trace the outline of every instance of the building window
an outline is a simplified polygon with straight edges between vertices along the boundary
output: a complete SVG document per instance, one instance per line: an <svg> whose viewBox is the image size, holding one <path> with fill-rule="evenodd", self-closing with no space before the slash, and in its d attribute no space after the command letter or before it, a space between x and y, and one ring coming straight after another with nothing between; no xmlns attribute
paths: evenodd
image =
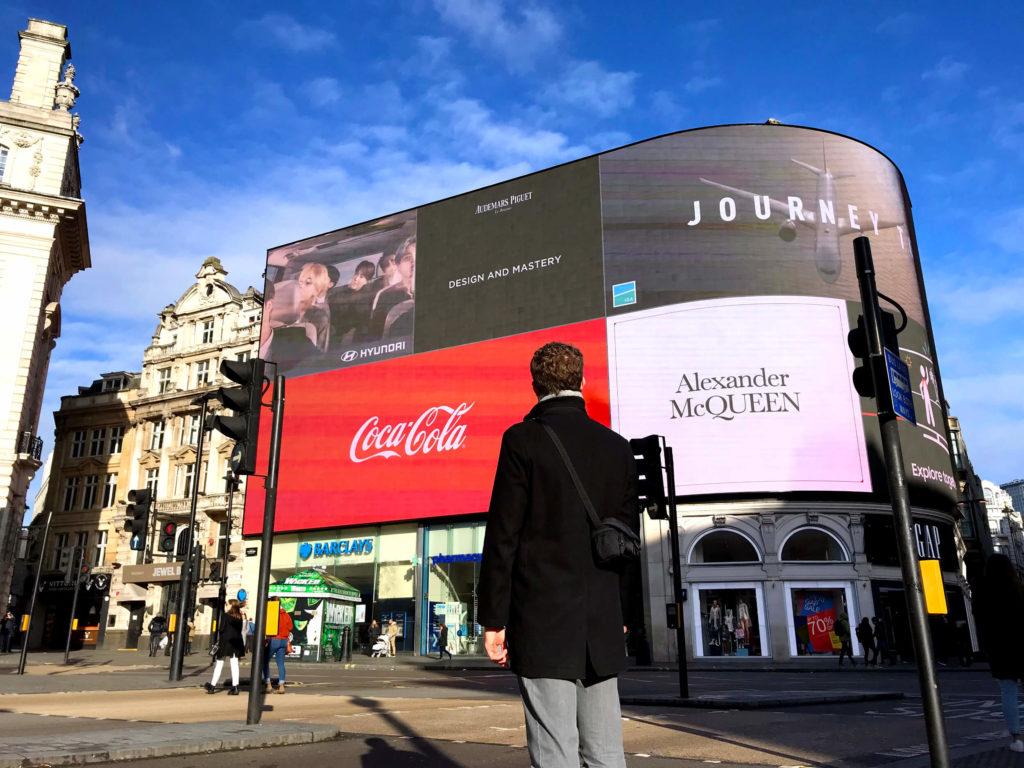
<svg viewBox="0 0 1024 768"><path fill-rule="evenodd" d="M79 484L81 478L75 477L67 478L67 481L64 498L63 511L69 511L74 508Z"/></svg>
<svg viewBox="0 0 1024 768"><path fill-rule="evenodd" d="M105 479L102 503L102 507L106 508L114 506L115 502L118 474L116 473L108 473Z"/></svg>
<svg viewBox="0 0 1024 768"><path fill-rule="evenodd" d="M76 541L75 546L76 550L81 550L84 555L87 548L88 538L88 532L76 532Z"/></svg>
<svg viewBox="0 0 1024 768"><path fill-rule="evenodd" d="M191 497L194 479L195 464L188 464L186 465L179 465L179 477L180 479L179 486L181 490L180 496L187 498Z"/></svg>
<svg viewBox="0 0 1024 768"><path fill-rule="evenodd" d="M849 610L851 596L848 583L822 582L786 583L791 605L788 620L790 631L790 648L792 656L828 655L837 654L842 647L835 624L844 617L849 624L851 648L855 654L859 653L853 630L857 623Z"/></svg>
<svg viewBox="0 0 1024 768"><path fill-rule="evenodd" d="M82 509L92 509L95 505L99 482L99 477L96 475L92 475L85 478L82 505Z"/></svg>
<svg viewBox="0 0 1024 768"><path fill-rule="evenodd" d="M202 323L201 328L201 339L200 343L207 344L214 342L214 320L207 320Z"/></svg>
<svg viewBox="0 0 1024 768"><path fill-rule="evenodd" d="M175 552L176 556L181 557L188 557L189 536L191 536L191 531L190 527L186 526L179 530L178 535Z"/></svg>
<svg viewBox="0 0 1024 768"><path fill-rule="evenodd" d="M170 392L171 388L171 367L158 369L158 394L164 394Z"/></svg>
<svg viewBox="0 0 1024 768"><path fill-rule="evenodd" d="M113 379L105 379L103 382L103 392L115 391L119 391L125 388L125 379L121 378L117 378Z"/></svg>
<svg viewBox="0 0 1024 768"><path fill-rule="evenodd" d="M243 363L248 362L251 358L251 351L246 350L242 352L237 353L236 358L237 361Z"/></svg>
<svg viewBox="0 0 1024 768"><path fill-rule="evenodd" d="M55 538L54 545L52 565L52 569L62 569L67 565L69 535L67 532L57 533Z"/></svg>
<svg viewBox="0 0 1024 768"><path fill-rule="evenodd" d="M692 548L688 560L691 564L726 563L760 562L760 557L757 550L751 541L738 532L729 530L712 530L699 538Z"/></svg>
<svg viewBox="0 0 1024 768"><path fill-rule="evenodd" d="M89 456L95 456L102 455L105 438L105 429L98 429L96 430L92 430L90 444L90 449Z"/></svg>
<svg viewBox="0 0 1024 768"><path fill-rule="evenodd" d="M804 528L795 532L786 539L781 550L781 561L832 561L847 562L849 558L844 547L836 538L822 529L812 528Z"/></svg>
<svg viewBox="0 0 1024 768"><path fill-rule="evenodd" d="M201 423L200 417L197 415L189 416L189 427L187 440L187 444L195 446L198 442L199 431Z"/></svg>
<svg viewBox="0 0 1024 768"><path fill-rule="evenodd" d="M86 436L85 431L75 431L73 434L71 449L71 458L80 458L84 456Z"/></svg>
<svg viewBox="0 0 1024 768"><path fill-rule="evenodd" d="M125 429L122 425L117 427L112 427L110 431L110 454L112 455L121 454L123 441Z"/></svg>
<svg viewBox="0 0 1024 768"><path fill-rule="evenodd" d="M155 500L157 497L157 489L159 477L159 468L146 469L145 478L145 487L150 490L152 498Z"/></svg>
<svg viewBox="0 0 1024 768"><path fill-rule="evenodd" d="M150 443L150 450L158 450L162 449L163 445L165 426L163 421L158 421L153 424Z"/></svg>
<svg viewBox="0 0 1024 768"><path fill-rule="evenodd" d="M210 361L207 360L196 362L196 386L200 387L208 385L210 382Z"/></svg>
<svg viewBox="0 0 1024 768"><path fill-rule="evenodd" d="M105 529L97 532L96 542L92 564L94 566L103 566L105 560L105 556L107 545L108 533Z"/></svg>
<svg viewBox="0 0 1024 768"><path fill-rule="evenodd" d="M8 148L0 146L0 180L3 180L4 175L6 167L8 154Z"/></svg>
<svg viewBox="0 0 1024 768"><path fill-rule="evenodd" d="M218 523L218 535L216 559L222 561L227 554L230 544L230 527L227 521L222 521Z"/></svg>
<svg viewBox="0 0 1024 768"><path fill-rule="evenodd" d="M694 603L694 625L700 629L695 640L694 656L726 656L739 657L764 655L763 650L760 617L764 614L759 584L707 584L696 586L699 597Z"/></svg>

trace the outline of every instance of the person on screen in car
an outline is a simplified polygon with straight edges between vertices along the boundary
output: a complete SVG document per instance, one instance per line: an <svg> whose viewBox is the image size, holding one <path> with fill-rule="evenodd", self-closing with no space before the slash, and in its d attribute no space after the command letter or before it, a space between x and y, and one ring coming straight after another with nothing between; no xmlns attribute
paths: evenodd
<svg viewBox="0 0 1024 768"><path fill-rule="evenodd" d="M385 331L397 319L390 312L400 304L410 311L415 292L414 286L416 254L416 235L406 239L397 250L395 260L401 281L383 290L377 295L370 323L370 334L372 338L383 338Z"/></svg>
<svg viewBox="0 0 1024 768"><path fill-rule="evenodd" d="M263 308L264 320L261 326L259 357L277 363L281 372L286 372L308 360L314 360L320 356L315 344L316 332L311 325L297 323L300 317L299 292L297 281L288 280L277 284L266 282Z"/></svg>
<svg viewBox="0 0 1024 768"><path fill-rule="evenodd" d="M370 282L366 289L371 297L371 312L375 304L377 295L386 288L391 286L397 279L397 267L395 263L395 253L385 253L378 259L377 266L377 277Z"/></svg>
<svg viewBox="0 0 1024 768"><path fill-rule="evenodd" d="M370 314L370 304L372 297L367 287L374 274L374 266L372 262L364 260L358 264L348 284L331 289L328 293L327 299L330 308L331 328L330 345L333 351L345 344L362 340L366 335Z"/></svg>
<svg viewBox="0 0 1024 768"><path fill-rule="evenodd" d="M316 347L322 353L326 352L330 333L330 311L326 301L326 293L330 286L329 275L325 265L311 262L303 266L298 276L300 304L302 315L300 322L311 324L316 331Z"/></svg>

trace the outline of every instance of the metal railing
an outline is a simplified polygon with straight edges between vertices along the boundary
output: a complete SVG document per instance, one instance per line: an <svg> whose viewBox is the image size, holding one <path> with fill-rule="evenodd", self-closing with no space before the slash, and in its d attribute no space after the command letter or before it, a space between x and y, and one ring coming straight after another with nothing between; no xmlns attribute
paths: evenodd
<svg viewBox="0 0 1024 768"><path fill-rule="evenodd" d="M35 435L32 432L26 431L19 433L17 444L17 454L27 454L33 459L37 461L41 459L43 444L42 438Z"/></svg>

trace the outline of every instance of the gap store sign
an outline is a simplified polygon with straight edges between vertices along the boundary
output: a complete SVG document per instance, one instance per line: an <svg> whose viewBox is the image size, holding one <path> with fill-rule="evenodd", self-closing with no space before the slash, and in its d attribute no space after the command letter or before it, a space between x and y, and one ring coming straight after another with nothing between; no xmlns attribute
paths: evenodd
<svg viewBox="0 0 1024 768"><path fill-rule="evenodd" d="M312 542L306 541L298 543L298 554L300 561L351 558L358 556L372 555L374 548L374 540L371 536L364 538L336 539Z"/></svg>

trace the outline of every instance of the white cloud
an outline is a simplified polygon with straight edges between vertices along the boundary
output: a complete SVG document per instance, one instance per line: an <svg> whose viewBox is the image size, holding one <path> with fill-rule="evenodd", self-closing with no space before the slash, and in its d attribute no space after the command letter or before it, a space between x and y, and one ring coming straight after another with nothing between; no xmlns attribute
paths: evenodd
<svg viewBox="0 0 1024 768"><path fill-rule="evenodd" d="M882 20L875 28L879 33L896 37L906 37L915 31L919 24L920 18L915 14L908 12L903 12L890 16Z"/></svg>
<svg viewBox="0 0 1024 768"><path fill-rule="evenodd" d="M582 109L602 117L609 117L633 105L634 99L633 88L637 75L632 72L609 72L599 62L593 61L574 62L560 79L546 88L543 96L546 100Z"/></svg>
<svg viewBox="0 0 1024 768"><path fill-rule="evenodd" d="M922 79L950 83L961 80L963 76L969 68L968 64L956 60L949 56L945 56L932 68L926 71L922 75Z"/></svg>
<svg viewBox="0 0 1024 768"><path fill-rule="evenodd" d="M696 94L722 84L722 79L718 77L706 77L698 75L690 78L684 85L686 92L692 94Z"/></svg>
<svg viewBox="0 0 1024 768"><path fill-rule="evenodd" d="M536 59L554 48L562 36L562 26L552 12L536 5L517 6L518 18L512 17L501 0L434 0L435 8L446 22L468 35L475 46L487 52L492 52L504 60L510 70L519 72L534 69L537 63Z"/></svg>
<svg viewBox="0 0 1024 768"><path fill-rule="evenodd" d="M319 77L310 81L303 86L303 90L311 103L316 107L326 107L335 105L341 101L344 91L339 81L331 77Z"/></svg>
<svg viewBox="0 0 1024 768"><path fill-rule="evenodd" d="M298 53L314 51L333 46L337 39L332 31L300 23L290 15L278 13L266 13L260 19L243 22L240 26L241 31L259 36L275 43L280 47Z"/></svg>

